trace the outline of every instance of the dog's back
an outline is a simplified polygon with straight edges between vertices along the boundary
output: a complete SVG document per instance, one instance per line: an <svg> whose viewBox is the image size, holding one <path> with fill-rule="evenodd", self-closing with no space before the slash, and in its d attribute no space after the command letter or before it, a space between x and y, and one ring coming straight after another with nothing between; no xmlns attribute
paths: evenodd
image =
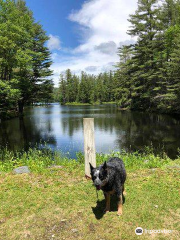
<svg viewBox="0 0 180 240"><path fill-rule="evenodd" d="M124 163L121 159L117 157L113 157L112 159L111 157L107 163L107 167L109 168L109 172L111 176L117 176L115 177L120 178L121 182L121 184L125 184L124 183L126 179L126 172L125 168Z"/></svg>
<svg viewBox="0 0 180 240"><path fill-rule="evenodd" d="M108 192L114 190L116 191L114 192L118 192L121 187L122 186L124 185L126 178L126 172L125 167L123 162L120 158L116 157L113 157L112 159L111 157L107 163L108 180L106 185L102 187L102 189L104 192Z"/></svg>

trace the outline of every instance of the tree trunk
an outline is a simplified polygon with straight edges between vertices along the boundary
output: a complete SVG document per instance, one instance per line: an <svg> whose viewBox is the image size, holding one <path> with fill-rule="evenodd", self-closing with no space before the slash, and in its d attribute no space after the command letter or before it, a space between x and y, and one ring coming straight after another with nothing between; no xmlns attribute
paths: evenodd
<svg viewBox="0 0 180 240"><path fill-rule="evenodd" d="M19 101L18 104L18 110L19 114L21 114L22 116L24 109L24 101Z"/></svg>

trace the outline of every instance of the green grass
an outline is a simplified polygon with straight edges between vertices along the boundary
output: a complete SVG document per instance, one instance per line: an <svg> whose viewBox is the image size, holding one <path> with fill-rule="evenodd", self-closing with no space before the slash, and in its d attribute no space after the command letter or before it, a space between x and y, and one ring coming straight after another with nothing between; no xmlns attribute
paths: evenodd
<svg viewBox="0 0 180 240"><path fill-rule="evenodd" d="M161 157L155 156L149 150L142 154L137 153L131 154L123 153L111 153L112 156L121 156L125 163L128 177L125 185L127 194L123 208L123 214L120 218L116 214L116 202L112 201L112 212L103 215L104 201L102 192L99 192L99 200L97 203L96 193L91 181L84 179L84 172L83 155L79 152L77 161L62 157L59 153L52 154L49 150L41 151L36 149L32 149L27 153L13 153L6 150L0 151L0 160L4 159L0 163L0 240L43 239L84 239L122 240L141 239L180 239L180 202L179 200L180 188L179 178L180 174L180 159L172 161L166 156ZM145 234L142 236L135 236L135 227L141 227L148 230L157 229L164 229L173 230L172 234ZM31 174L13 175L12 171L16 166L28 165L31 170ZM109 155L97 154L97 165L108 159ZM51 164L60 165L63 168L48 168Z"/></svg>

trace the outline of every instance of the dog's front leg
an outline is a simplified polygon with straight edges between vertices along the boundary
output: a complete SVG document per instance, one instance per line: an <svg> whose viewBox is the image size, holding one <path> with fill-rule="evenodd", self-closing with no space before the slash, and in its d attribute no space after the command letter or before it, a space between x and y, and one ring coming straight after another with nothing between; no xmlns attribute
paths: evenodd
<svg viewBox="0 0 180 240"><path fill-rule="evenodd" d="M104 211L105 213L110 211L110 194L105 192L104 193L106 203L106 207Z"/></svg>
<svg viewBox="0 0 180 240"><path fill-rule="evenodd" d="M122 192L124 197L126 194L125 188L123 183L122 188Z"/></svg>
<svg viewBox="0 0 180 240"><path fill-rule="evenodd" d="M118 213L117 213L119 216L122 215L122 205L123 203L122 192L119 197L118 195Z"/></svg>

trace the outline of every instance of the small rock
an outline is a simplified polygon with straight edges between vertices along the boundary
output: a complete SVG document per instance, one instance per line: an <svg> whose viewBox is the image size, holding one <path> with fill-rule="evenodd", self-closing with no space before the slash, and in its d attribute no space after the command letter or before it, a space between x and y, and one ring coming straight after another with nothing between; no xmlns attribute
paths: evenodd
<svg viewBox="0 0 180 240"><path fill-rule="evenodd" d="M52 237L53 238L56 236L53 234Z"/></svg>
<svg viewBox="0 0 180 240"><path fill-rule="evenodd" d="M77 229L73 229L71 230L73 233L77 233L79 231Z"/></svg>
<svg viewBox="0 0 180 240"><path fill-rule="evenodd" d="M22 174L26 173L26 174L30 173L30 171L28 167L29 166L21 166L23 167L19 167L13 170L13 173L16 174Z"/></svg>
<svg viewBox="0 0 180 240"><path fill-rule="evenodd" d="M155 208L158 208L158 205L154 205Z"/></svg>

